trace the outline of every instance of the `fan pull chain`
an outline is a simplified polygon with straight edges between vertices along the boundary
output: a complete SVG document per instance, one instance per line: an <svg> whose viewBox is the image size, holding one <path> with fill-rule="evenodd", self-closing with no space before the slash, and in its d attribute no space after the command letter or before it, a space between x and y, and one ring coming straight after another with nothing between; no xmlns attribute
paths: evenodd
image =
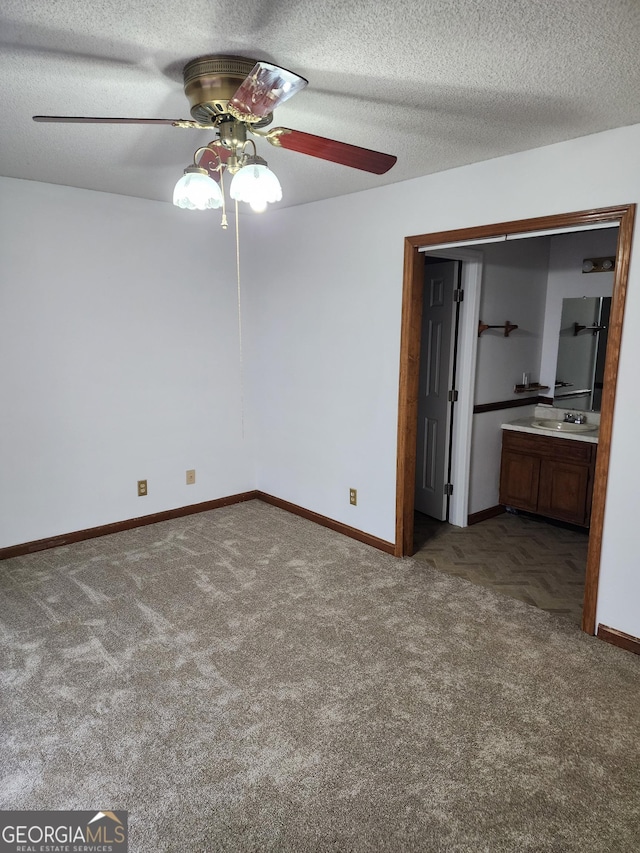
<svg viewBox="0 0 640 853"><path fill-rule="evenodd" d="M222 214L221 227L226 230L228 226L226 211L225 197L223 177L224 169L220 168L219 174L220 178L220 186L222 197Z"/></svg>
<svg viewBox="0 0 640 853"><path fill-rule="evenodd" d="M241 435L244 440L244 381L243 358L242 333L241 291L240 264L239 220L238 205L238 200L235 201L236 239L236 259L237 281L238 319L239 351L240 384L241 422Z"/></svg>

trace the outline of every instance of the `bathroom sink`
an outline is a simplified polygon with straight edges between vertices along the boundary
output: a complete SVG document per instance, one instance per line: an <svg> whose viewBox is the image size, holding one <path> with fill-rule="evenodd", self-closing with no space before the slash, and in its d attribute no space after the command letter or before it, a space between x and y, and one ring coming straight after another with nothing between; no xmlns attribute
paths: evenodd
<svg viewBox="0 0 640 853"><path fill-rule="evenodd" d="M543 420L533 420L532 426L539 429L557 432L570 432L574 433L591 432L597 431L598 427L597 425L586 423L577 423L561 421L549 419Z"/></svg>

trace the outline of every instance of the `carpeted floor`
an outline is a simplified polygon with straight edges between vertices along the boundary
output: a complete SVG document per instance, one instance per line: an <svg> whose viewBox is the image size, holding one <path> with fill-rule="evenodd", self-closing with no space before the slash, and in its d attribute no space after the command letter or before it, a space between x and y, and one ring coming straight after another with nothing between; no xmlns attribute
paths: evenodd
<svg viewBox="0 0 640 853"><path fill-rule="evenodd" d="M640 846L640 658L585 635L566 620L432 568L423 560L394 558L261 502L254 501L0 563L2 662L2 728L0 804L3 809L128 809L131 853L229 851L389 851L636 853Z"/></svg>

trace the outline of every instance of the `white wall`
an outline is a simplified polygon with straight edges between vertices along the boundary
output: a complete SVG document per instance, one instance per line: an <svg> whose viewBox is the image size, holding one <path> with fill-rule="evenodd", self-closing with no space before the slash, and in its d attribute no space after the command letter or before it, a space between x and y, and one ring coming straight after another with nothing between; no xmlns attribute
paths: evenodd
<svg viewBox="0 0 640 853"><path fill-rule="evenodd" d="M640 201L640 125L595 135L337 199L273 212L255 229L262 266L251 287L254 347L250 381L255 394L258 487L390 541L394 539L399 340L403 263L403 240L405 236ZM631 532L636 522L635 484L640 478L640 458L636 452L635 367L640 359L640 339L633 331L640 319L640 240L636 237L630 273L626 331L623 338L603 547L599 621L640 636L640 576ZM359 506L348 506L348 487L359 489Z"/></svg>
<svg viewBox="0 0 640 853"><path fill-rule="evenodd" d="M523 372L529 372L532 383L539 381L541 352L549 257L549 238L543 237L491 244L481 247L484 256L483 277L479 318L486 324L503 324L507 319L519 327L506 338L502 329L488 329L478 338L476 370L475 403L482 404L515 399L514 386L522 381Z"/></svg>
<svg viewBox="0 0 640 853"><path fill-rule="evenodd" d="M0 187L0 548L211 499L254 488L253 464L247 440L242 438L236 302L234 234L222 232L214 215L203 218L170 205L4 178ZM137 498L137 479L148 479L148 497ZM195 467L197 484L186 487L185 471Z"/></svg>
<svg viewBox="0 0 640 853"><path fill-rule="evenodd" d="M340 199L330 204L315 204L286 210L255 225L264 239L262 251L255 251L256 265L249 300L253 318L252 335L257 347L252 360L252 382L255 410L259 413L256 428L257 488L393 542L395 535L395 470L396 466L398 351L400 328L399 280L402 276L402 236L394 249L395 263L389 264L388 220L383 217L369 217L365 228L345 220ZM358 489L358 506L349 506L350 487ZM353 199L366 206L365 195L346 198L347 207Z"/></svg>

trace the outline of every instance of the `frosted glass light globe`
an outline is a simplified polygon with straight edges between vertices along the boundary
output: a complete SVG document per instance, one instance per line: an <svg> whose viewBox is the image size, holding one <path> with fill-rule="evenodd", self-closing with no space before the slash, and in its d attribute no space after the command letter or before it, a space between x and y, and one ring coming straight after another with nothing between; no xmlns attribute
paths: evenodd
<svg viewBox="0 0 640 853"><path fill-rule="evenodd" d="M278 178L268 167L265 163L251 162L239 170L234 176L231 183L229 192L232 199L249 203L252 209L257 212L264 211L268 203L272 203L282 199L282 190Z"/></svg>
<svg viewBox="0 0 640 853"><path fill-rule="evenodd" d="M219 208L222 204L222 195L219 185L207 174L202 170L196 171L186 171L176 184L173 197L173 204L184 209L196 209L201 210Z"/></svg>

